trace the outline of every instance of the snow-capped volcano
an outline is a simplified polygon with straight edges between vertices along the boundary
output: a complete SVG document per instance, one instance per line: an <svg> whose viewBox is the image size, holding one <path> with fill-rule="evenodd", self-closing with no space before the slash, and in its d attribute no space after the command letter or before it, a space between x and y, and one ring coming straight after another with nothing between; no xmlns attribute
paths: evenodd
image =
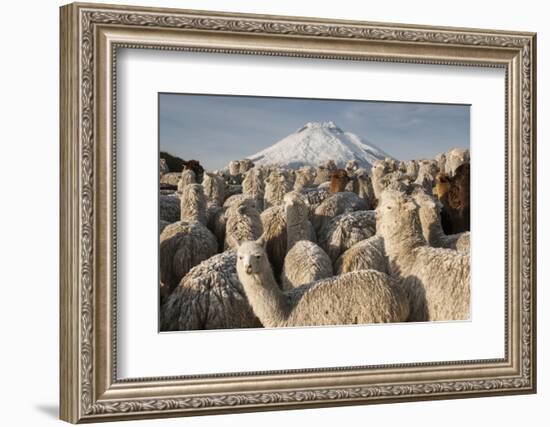
<svg viewBox="0 0 550 427"><path fill-rule="evenodd" d="M344 167L349 160L355 159L361 167L370 169L374 162L391 156L369 142L350 132L345 132L333 122L308 122L301 128L269 147L249 157L255 164L264 165L276 165L285 167L296 168L306 165L317 166L329 160L334 160L339 167Z"/></svg>

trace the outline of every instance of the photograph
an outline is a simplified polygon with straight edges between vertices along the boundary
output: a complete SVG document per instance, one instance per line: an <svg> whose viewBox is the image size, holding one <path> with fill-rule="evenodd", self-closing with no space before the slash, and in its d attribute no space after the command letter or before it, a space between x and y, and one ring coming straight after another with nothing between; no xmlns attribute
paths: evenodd
<svg viewBox="0 0 550 427"><path fill-rule="evenodd" d="M175 331L358 325L400 322L469 321L471 316L470 249L470 105L366 100L300 98L182 93L158 93L159 201L159 332Z"/></svg>
<svg viewBox="0 0 550 427"><path fill-rule="evenodd" d="M48 19L46 13L32 14L60 29L40 32L53 39L51 49L36 49L27 69L35 69L42 55L59 73L59 83L41 85L56 98L34 118L45 118L45 126L15 126L12 141L21 140L21 130L37 133L37 171L58 162L59 209L49 209L35 197L56 201L49 192L33 192L33 208L16 208L18 215L50 211L58 217L57 241L44 246L49 255L59 243L58 261L37 257L46 267L59 273L59 292L46 292L58 302L35 298L42 310L55 308L59 355L30 375L36 384L43 373L56 375L60 420L83 423L186 417L221 415L271 419L281 424L273 411L314 414L317 408L369 405L368 416L381 423L410 419L430 401L435 420L445 419L456 404L467 405L456 425L467 425L479 417L468 399L495 396L477 407L500 416L499 423L540 419L541 400L536 397L541 344L539 302L537 249L544 241L537 230L539 174L537 152L538 83L542 20L540 12L525 20L511 8L483 7L473 16L468 6L444 13L436 7L386 7L382 4L296 7L292 7L185 5L66 4ZM59 133L59 148L42 153L47 126ZM501 411L494 402L530 401L522 410ZM16 283L32 262L26 255L10 283ZM27 256L29 239L21 239L21 227L12 227ZM16 179L34 176L20 172L22 161L13 161ZM5 224L36 224L19 218ZM59 102L57 121L49 117ZM37 228L56 234L56 226ZM18 183L10 189L36 188Z"/></svg>

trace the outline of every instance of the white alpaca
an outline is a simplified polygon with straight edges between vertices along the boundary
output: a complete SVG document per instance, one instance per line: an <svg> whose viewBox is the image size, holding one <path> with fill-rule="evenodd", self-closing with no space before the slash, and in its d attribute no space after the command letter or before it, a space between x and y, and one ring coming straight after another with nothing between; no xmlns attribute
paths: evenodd
<svg viewBox="0 0 550 427"><path fill-rule="evenodd" d="M270 174L265 187L264 202L264 208L268 208L274 206L280 205L283 201L284 195L292 189L292 185L289 180L281 170L275 172Z"/></svg>
<svg viewBox="0 0 550 427"><path fill-rule="evenodd" d="M419 168L416 179L414 183L424 188L426 192L431 193L435 181L435 177L438 171L437 165L435 161L427 160L422 160L419 164Z"/></svg>
<svg viewBox="0 0 550 427"><path fill-rule="evenodd" d="M252 328L262 327L261 322L254 314L236 272L236 251L227 251L220 254L215 255L192 268L175 289L166 299L161 308L160 325L161 331L219 329Z"/></svg>
<svg viewBox="0 0 550 427"><path fill-rule="evenodd" d="M172 223L180 220L181 213L180 208L180 199L174 195L159 195L159 213L160 219L169 223Z"/></svg>
<svg viewBox="0 0 550 427"><path fill-rule="evenodd" d="M366 270L370 269L382 272L388 274L390 273L389 266L384 247L384 241L381 236L376 235L367 239L361 241L355 244L345 251L336 261L335 266L335 270L337 274L341 274L353 271Z"/></svg>
<svg viewBox="0 0 550 427"><path fill-rule="evenodd" d="M333 263L344 252L355 244L374 235L376 231L375 211L356 211L338 215L329 220L319 231L317 235L319 245L324 249Z"/></svg>
<svg viewBox="0 0 550 427"><path fill-rule="evenodd" d="M315 169L310 166L304 166L296 171L295 183L293 188L295 191L304 189L305 188L313 186L315 179Z"/></svg>
<svg viewBox="0 0 550 427"><path fill-rule="evenodd" d="M159 253L160 263L160 275L162 282L172 290L177 286L180 281L187 273L194 266L216 254L218 246L215 236L204 225L199 222L193 222L179 221L165 227L160 236L160 249Z"/></svg>
<svg viewBox="0 0 550 427"><path fill-rule="evenodd" d="M286 292L282 292L274 278L265 250L259 242L245 242L238 249L237 272L253 311L265 327L284 327L359 324L405 321L409 313L409 305L405 294L397 282L388 275L370 270L353 272L307 284Z"/></svg>
<svg viewBox="0 0 550 427"><path fill-rule="evenodd" d="M206 198L202 185L198 184L190 184L183 187L180 204L180 219L183 221L197 221L205 225L207 224L206 213L206 207L207 209Z"/></svg>
<svg viewBox="0 0 550 427"><path fill-rule="evenodd" d="M240 162L237 160L233 160L229 162L228 167L228 171L230 176L235 176L239 175L240 171Z"/></svg>
<svg viewBox="0 0 550 427"><path fill-rule="evenodd" d="M271 263L272 263L275 274L277 278L281 273L287 251L287 228L286 215L284 206L278 205L267 209L261 213L261 218L264 232L263 236L266 243L266 249ZM308 224L309 235L307 240L315 241L315 235L312 225Z"/></svg>
<svg viewBox="0 0 550 427"><path fill-rule="evenodd" d="M405 162L405 174L411 178L412 180L416 180L416 179L418 175L419 166L417 161L415 160L410 160Z"/></svg>
<svg viewBox="0 0 550 427"><path fill-rule="evenodd" d="M352 175L359 169L359 165L357 161L358 160L352 159L347 162L345 166L345 169L348 174L348 175Z"/></svg>
<svg viewBox="0 0 550 427"><path fill-rule="evenodd" d="M368 174L367 170L360 168L355 171L353 180L351 182L352 186L352 191L356 193L360 198L364 200L367 205L367 209L374 209L375 205L375 200L374 192L371 179Z"/></svg>
<svg viewBox="0 0 550 427"><path fill-rule="evenodd" d="M419 207L419 216L424 237L430 246L446 248L459 250L460 252L469 253L470 247L470 233L466 232L449 235L445 234L441 225L440 210L440 206L434 197L421 190L417 190L412 194Z"/></svg>
<svg viewBox="0 0 550 427"><path fill-rule="evenodd" d="M181 177L181 173L179 172L170 172L163 174L160 178L160 184L168 185L172 187L177 187L180 179Z"/></svg>
<svg viewBox="0 0 550 427"><path fill-rule="evenodd" d="M437 172L445 172L446 157L445 153L440 153L436 155L435 160L437 164L439 171Z"/></svg>
<svg viewBox="0 0 550 427"><path fill-rule="evenodd" d="M331 159L323 164L317 167L315 175L314 185L318 185L330 181L332 174L337 168L336 164Z"/></svg>
<svg viewBox="0 0 550 427"><path fill-rule="evenodd" d="M310 241L310 233L308 215L308 209L298 192L288 192L284 198L284 207L286 218L287 251L284 261L281 277L281 285L283 289L291 289L299 286L303 284L308 283L332 276L333 272L331 260L325 251L315 243Z"/></svg>
<svg viewBox="0 0 550 427"><path fill-rule="evenodd" d="M259 212L253 199L245 199L240 202L233 205L226 210L225 239L224 249L236 249L241 241L254 240L260 237L263 232L263 227Z"/></svg>
<svg viewBox="0 0 550 427"><path fill-rule="evenodd" d="M226 186L225 180L221 176L211 173L205 173L203 176L203 180L202 185L204 189L205 194L209 203L217 204L218 206L222 206L224 202L225 198Z"/></svg>
<svg viewBox="0 0 550 427"><path fill-rule="evenodd" d="M428 247L423 236L418 211L418 207L411 197L406 196L402 193L388 190L382 194L381 202L377 208L377 231L383 237L392 275L403 282L403 287L409 294L411 305L411 321L437 320L464 320L470 318L470 261L469 256L450 249Z"/></svg>
<svg viewBox="0 0 550 427"><path fill-rule="evenodd" d="M331 196L329 189L321 189L317 188L303 188L300 192L309 210L310 217L314 216L315 209L326 199Z"/></svg>
<svg viewBox="0 0 550 427"><path fill-rule="evenodd" d="M177 190L178 194L182 193L184 187L190 184L194 184L197 182L196 179L196 175L194 171L190 169L183 169L179 180Z"/></svg>
<svg viewBox="0 0 550 427"><path fill-rule="evenodd" d="M372 171L372 182L374 195L377 203L382 192L387 189L396 189L401 191L405 191L409 187L411 179L408 175L406 175L399 171L392 171L390 166L386 162L378 163Z"/></svg>
<svg viewBox="0 0 550 427"><path fill-rule="evenodd" d="M204 224L206 220L206 200L200 184L192 184L185 187L181 198L182 220L169 225L164 228L160 236L160 279L170 289L174 289L185 274L194 266L213 255L217 252L218 244L214 235Z"/></svg>
<svg viewBox="0 0 550 427"><path fill-rule="evenodd" d="M357 194L350 192L341 192L333 194L322 202L315 210L312 220L314 227L317 232L334 217L347 212L351 212L359 210L366 210L367 206L364 200L360 198Z"/></svg>
<svg viewBox="0 0 550 427"><path fill-rule="evenodd" d="M239 173L241 174L245 174L246 172L254 167L254 163L249 159L244 159L239 161Z"/></svg>
<svg viewBox="0 0 550 427"><path fill-rule="evenodd" d="M263 178L262 171L258 168L255 167L249 170L248 170L244 177L242 184L242 191L245 196L254 199L256 202L256 206L260 212L263 211L264 205L265 184Z"/></svg>
<svg viewBox="0 0 550 427"><path fill-rule="evenodd" d="M165 174L170 172L166 161L164 158L160 158L159 161L159 176L161 177Z"/></svg>
<svg viewBox="0 0 550 427"><path fill-rule="evenodd" d="M454 176L456 169L461 165L470 161L470 155L469 150L465 149L460 149L456 148L449 151L446 155L445 169L444 171L450 176Z"/></svg>

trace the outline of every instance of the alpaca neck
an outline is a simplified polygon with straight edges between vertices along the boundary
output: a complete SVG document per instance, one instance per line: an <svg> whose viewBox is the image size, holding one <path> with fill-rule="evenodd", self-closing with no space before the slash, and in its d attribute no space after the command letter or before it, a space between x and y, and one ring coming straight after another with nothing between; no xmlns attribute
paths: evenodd
<svg viewBox="0 0 550 427"><path fill-rule="evenodd" d="M439 244L445 235L441 225L441 221L439 215L435 213L430 212L429 214L421 217L421 221L423 234L428 243L433 246Z"/></svg>
<svg viewBox="0 0 550 427"><path fill-rule="evenodd" d="M388 236L384 236L384 242L385 248L392 270L402 275L407 275L412 269L415 263L416 259L415 249L426 245L426 241L422 235L422 231L418 222L413 220L412 225L405 230L403 229L398 233L394 233Z"/></svg>
<svg viewBox="0 0 550 427"><path fill-rule="evenodd" d="M289 208L286 213L287 235L287 252L293 247L296 242L303 240L308 240L308 217L305 215L296 215L292 212L292 208Z"/></svg>
<svg viewBox="0 0 550 427"><path fill-rule="evenodd" d="M198 222L206 224L206 199L202 198L198 200L187 200L182 198L180 206L181 214L181 220L189 222Z"/></svg>
<svg viewBox="0 0 550 427"><path fill-rule="evenodd" d="M249 302L255 314L260 320L264 327L276 327L284 323L290 312L290 306L288 298L280 289L273 276L271 268L261 274L251 274L241 279Z"/></svg>

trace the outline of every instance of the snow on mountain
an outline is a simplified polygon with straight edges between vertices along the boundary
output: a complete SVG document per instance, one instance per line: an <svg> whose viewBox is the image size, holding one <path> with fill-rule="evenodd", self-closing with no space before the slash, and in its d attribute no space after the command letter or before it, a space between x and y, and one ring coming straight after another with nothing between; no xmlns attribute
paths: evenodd
<svg viewBox="0 0 550 427"><path fill-rule="evenodd" d="M339 167L344 167L349 160L355 159L361 167L370 169L374 162L391 156L369 142L350 132L345 132L333 122L307 122L303 127L269 147L249 157L257 165L275 165L292 168L298 168L305 165L317 166L329 160L334 160Z"/></svg>

